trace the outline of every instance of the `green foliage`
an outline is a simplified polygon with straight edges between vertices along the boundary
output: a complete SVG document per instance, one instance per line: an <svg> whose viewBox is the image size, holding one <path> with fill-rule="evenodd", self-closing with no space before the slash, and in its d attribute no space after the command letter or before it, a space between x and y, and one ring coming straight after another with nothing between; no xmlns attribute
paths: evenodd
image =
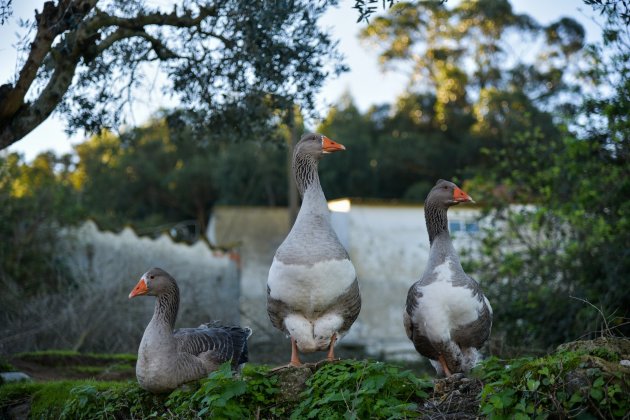
<svg viewBox="0 0 630 420"><path fill-rule="evenodd" d="M278 385L278 376L271 375L267 367L248 364L243 369L240 377L235 376L227 362L218 370L210 374L208 378L201 381L191 389L183 389L177 390L170 394L165 404L169 411L179 417L190 418L198 416L235 419L256 417L263 418L272 418L285 417L290 413L291 405L280 402L280 389Z"/></svg>
<svg viewBox="0 0 630 420"><path fill-rule="evenodd" d="M417 416L417 404L427 398L433 382L417 378L409 371L400 371L397 367L378 362L362 361L345 361L322 366L306 383L306 389L297 403L283 400L278 382L278 375L270 373L267 367L246 365L240 377L234 376L229 364L225 364L207 378L184 386L169 394L153 395L140 389L135 382L116 383L112 382L74 381L6 385L0 388L0 410L15 402L32 397L33 405L32 414L38 418L86 419L111 418L224 418L229 419L252 418L386 418L404 418Z"/></svg>
<svg viewBox="0 0 630 420"><path fill-rule="evenodd" d="M283 377L263 366L246 365L240 375L235 375L228 364L224 364L207 378L187 384L170 393L155 395L143 390L134 382L65 381L41 383L16 383L0 386L0 415L10 406L31 400L31 414L34 418L53 419L150 418L213 418L230 419L253 418L373 419L416 418L421 404L440 402L446 395L433 393L434 381L416 377L413 373L382 362L346 360L323 365L307 379L298 400L287 397L283 390L289 382L280 382ZM630 408L630 376L627 368L619 368L619 350L625 354L629 342L617 339L568 344L573 350L561 349L547 357L503 360L493 357L482 362L473 372L484 384L479 412L466 412L470 416L479 415L492 419L531 418L622 418ZM450 391L448 398L458 399L456 391Z"/></svg>
<svg viewBox="0 0 630 420"><path fill-rule="evenodd" d="M0 372L10 372L15 371L15 367L4 358L2 357L0 357Z"/></svg>
<svg viewBox="0 0 630 420"><path fill-rule="evenodd" d="M588 355L583 352L559 352L542 358L523 358L506 361L494 357L486 360L475 369L475 374L480 377L485 384L481 396L481 413L491 419L565 418L569 417L590 418L623 418L630 409L630 399L627 394L630 389L630 378L615 367L605 370L590 362ZM602 355L607 352L600 349L592 352Z"/></svg>
<svg viewBox="0 0 630 420"><path fill-rule="evenodd" d="M286 149L282 143L286 136L279 127L268 132L264 142L257 140L232 141L221 137L226 132L207 132L191 128L192 121L190 114L175 111L161 116L143 127L134 128L120 137L106 131L77 146L79 162L72 175L85 212L102 227L109 229L119 229L126 224L131 224L141 233L161 233L169 228L179 240L195 240L205 233L212 208L216 203L277 205L286 202ZM118 188L109 188L113 184Z"/></svg>
<svg viewBox="0 0 630 420"><path fill-rule="evenodd" d="M605 31L619 33L612 39L604 39L604 44L589 46L585 52L591 65L586 71L576 75L584 86L592 87L565 117L566 125L558 125L556 135L549 135L542 126L524 125L505 140L503 149L488 150L485 171L476 176L473 188L489 208L492 225L487 229L480 253L467 260L468 267L477 274L496 310L496 331L505 335L507 344L516 343L524 348L548 348L586 333L592 336L601 330L610 330L615 334L630 335L630 295L618 291L630 288L630 237L627 233L630 226L630 205L627 197L630 191L630 104L627 100L630 87L629 39L620 10L610 4L593 1L607 18ZM507 207L514 202L531 205L519 207Z"/></svg>
<svg viewBox="0 0 630 420"><path fill-rule="evenodd" d="M428 392L433 386L431 381L419 379L409 371L400 371L397 367L379 362L345 360L340 362L325 365L307 380L307 388L303 395L303 399L291 415L291 419L310 418L324 419L403 418L416 416L418 403L428 397Z"/></svg>
<svg viewBox="0 0 630 420"><path fill-rule="evenodd" d="M51 153L40 154L31 164L26 164L18 154L13 153L0 157L0 249L0 286L4 292L0 295L0 324L10 322L10 317L17 305L21 305L21 298L31 297L40 293L55 291L70 284L67 267L56 255L54 251L59 250L57 239L57 230L60 225L67 225L75 221L80 212L73 196L70 175L72 165L69 156L58 157Z"/></svg>
<svg viewBox="0 0 630 420"><path fill-rule="evenodd" d="M0 410L17 401L31 400L31 418L47 419L70 418L85 419L95 419L110 416L114 413L127 412L144 418L150 414L145 407L158 405L155 397L143 391L134 383L86 381L54 381L42 383L16 383L6 384L0 387Z"/></svg>
<svg viewBox="0 0 630 420"><path fill-rule="evenodd" d="M140 388L135 382L119 383L104 386L100 383L88 383L72 387L59 415L61 419L92 419L113 418L123 416L127 418L147 418L156 417L160 411L159 407L163 404L164 397L150 394Z"/></svg>

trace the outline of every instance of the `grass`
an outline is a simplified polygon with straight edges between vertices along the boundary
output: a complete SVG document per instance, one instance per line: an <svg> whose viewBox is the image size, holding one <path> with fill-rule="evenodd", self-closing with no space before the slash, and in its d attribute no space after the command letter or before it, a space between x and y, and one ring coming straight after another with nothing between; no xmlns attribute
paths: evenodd
<svg viewBox="0 0 630 420"><path fill-rule="evenodd" d="M70 359L83 358L107 361L121 361L135 363L137 359L137 355L124 353L116 354L90 353L82 353L70 350L48 350L44 351L26 352L16 354L15 357L27 360L47 360L52 359L59 360L62 365L64 359Z"/></svg>
<svg viewBox="0 0 630 420"><path fill-rule="evenodd" d="M86 386L90 386L102 391L106 390L117 389L128 386L138 387L132 383L80 380L82 381L55 381L35 383L36 382L23 382L7 384L0 387L0 409L21 402L31 401L30 418L47 419L54 419L59 418L65 407L68 401L72 401L74 397L73 392L77 387Z"/></svg>
<svg viewBox="0 0 630 420"><path fill-rule="evenodd" d="M16 370L15 367L6 360L4 358L0 357L0 372L12 372Z"/></svg>

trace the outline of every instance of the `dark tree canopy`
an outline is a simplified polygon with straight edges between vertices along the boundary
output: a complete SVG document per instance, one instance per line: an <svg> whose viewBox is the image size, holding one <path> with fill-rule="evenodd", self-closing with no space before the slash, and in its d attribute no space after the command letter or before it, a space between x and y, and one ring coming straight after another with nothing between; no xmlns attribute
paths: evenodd
<svg viewBox="0 0 630 420"><path fill-rule="evenodd" d="M138 86L145 82L147 69L158 67L169 79L163 89L178 98L186 109L200 111L201 124L226 125L237 128L236 137L251 135L251 129L270 119L272 111L294 102L307 109L312 108L313 96L328 74L343 71L334 41L317 24L317 20L332 1L314 3L307 1L181 0L169 11L157 8L144 0L59 0L45 2L41 11L36 11L33 40L27 47L27 57L14 81L0 86L0 149L18 141L40 124L55 110L64 114L70 131L81 129L94 133L104 127L120 126L124 108L132 103Z"/></svg>

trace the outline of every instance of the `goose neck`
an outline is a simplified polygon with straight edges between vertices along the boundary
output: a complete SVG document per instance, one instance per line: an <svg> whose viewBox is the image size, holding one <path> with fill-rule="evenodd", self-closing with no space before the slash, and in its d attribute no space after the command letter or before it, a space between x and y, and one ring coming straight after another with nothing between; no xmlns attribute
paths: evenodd
<svg viewBox="0 0 630 420"><path fill-rule="evenodd" d="M171 331L174 327L178 311L179 303L179 291L177 285L173 283L173 286L157 297L155 305L154 314L151 322L153 323L167 325Z"/></svg>
<svg viewBox="0 0 630 420"><path fill-rule="evenodd" d="M435 238L442 233L449 235L448 230L448 225L447 208L439 206L429 201L425 205L425 215L427 230L428 231L430 244L433 244Z"/></svg>
<svg viewBox="0 0 630 420"><path fill-rule="evenodd" d="M315 188L321 190L320 180L318 174L318 160L311 155L298 153L294 156L293 163L293 171L298 189L302 198L303 198L307 189Z"/></svg>

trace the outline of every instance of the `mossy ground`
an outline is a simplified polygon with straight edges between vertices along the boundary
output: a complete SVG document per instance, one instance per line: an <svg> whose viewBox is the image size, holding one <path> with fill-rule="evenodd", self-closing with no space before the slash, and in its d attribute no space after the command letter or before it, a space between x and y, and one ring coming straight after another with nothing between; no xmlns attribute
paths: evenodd
<svg viewBox="0 0 630 420"><path fill-rule="evenodd" d="M128 354L112 354L80 353L75 351L61 350L48 350L35 352L21 353L8 357L7 360L15 370L19 370L28 374L36 380L81 379L112 380L126 380L135 378L135 369L136 355Z"/></svg>
<svg viewBox="0 0 630 420"><path fill-rule="evenodd" d="M630 411L630 369L619 362L629 359L630 339L605 339L561 347L558 351L545 357L504 360L491 358L480 364L469 378L459 377L437 380L383 362L350 360L306 366L296 377L291 370L272 371L263 365L247 365L240 376L234 376L227 365L208 378L185 386L169 394L153 395L141 390L134 380L116 381L74 380L6 384L0 387L0 417L54 418L192 418L201 417L234 418L472 418L484 417L502 419L523 418L624 418ZM128 356L116 357L106 356L111 360L116 360L123 365L130 360ZM62 354L61 358L76 358L77 354ZM91 371L83 365L80 370ZM300 383L292 383L298 377Z"/></svg>

